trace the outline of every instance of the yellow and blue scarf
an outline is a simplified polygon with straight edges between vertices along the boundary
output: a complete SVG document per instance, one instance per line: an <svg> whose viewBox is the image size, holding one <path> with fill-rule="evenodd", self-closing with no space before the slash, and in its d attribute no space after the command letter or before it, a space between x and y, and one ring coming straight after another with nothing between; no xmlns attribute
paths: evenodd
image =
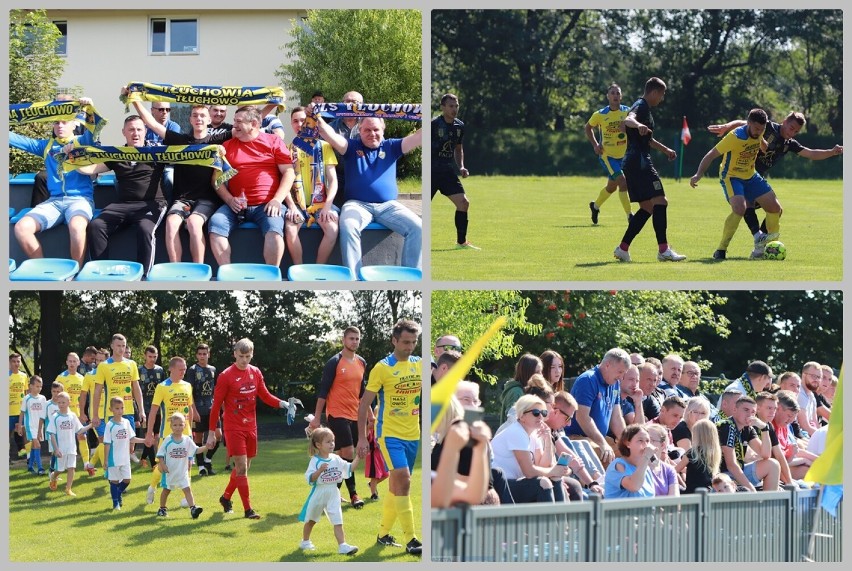
<svg viewBox="0 0 852 571"><path fill-rule="evenodd" d="M93 105L81 105L76 101L52 101L44 102L9 104L9 125L12 126L35 122L69 121L74 120L80 121L83 126L92 133L94 140L98 139L101 131L108 121L97 113Z"/></svg>
<svg viewBox="0 0 852 571"><path fill-rule="evenodd" d="M306 120L299 132L293 140L293 144L308 153L312 152L314 144L319 137L319 133L317 125L317 114L321 114L325 117L334 118L354 118L361 119L369 117L376 117L386 119L397 119L413 121L422 121L422 104L360 103L320 103L306 106Z"/></svg>
<svg viewBox="0 0 852 571"><path fill-rule="evenodd" d="M164 102L190 104L243 106L248 105L264 105L272 103L278 105L277 114L285 110L284 100L285 96L283 88L276 86L269 87L249 86L202 86L165 84L141 82L132 82L125 87L130 93L120 96L121 102L125 104L125 112L129 111L129 103L136 101Z"/></svg>

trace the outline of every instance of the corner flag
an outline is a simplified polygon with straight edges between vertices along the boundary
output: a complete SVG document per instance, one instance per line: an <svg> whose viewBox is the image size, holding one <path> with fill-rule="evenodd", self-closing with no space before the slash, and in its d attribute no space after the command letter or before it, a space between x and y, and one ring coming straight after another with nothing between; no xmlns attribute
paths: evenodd
<svg viewBox="0 0 852 571"><path fill-rule="evenodd" d="M681 140L684 145L688 145L691 140L691 134L688 126L686 117L684 115L683 120L681 136Z"/></svg>
<svg viewBox="0 0 852 571"><path fill-rule="evenodd" d="M507 320L506 316L500 316L488 329L453 366L442 379L432 386L430 391L431 419L431 432L434 432L440 420L445 413L458 382L462 380L481 353L484 348L497 331L504 326Z"/></svg>

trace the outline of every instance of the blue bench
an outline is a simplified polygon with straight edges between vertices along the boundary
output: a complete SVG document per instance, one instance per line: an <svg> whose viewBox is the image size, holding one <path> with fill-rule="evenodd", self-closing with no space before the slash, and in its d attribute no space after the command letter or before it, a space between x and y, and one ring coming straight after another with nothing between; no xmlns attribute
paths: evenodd
<svg viewBox="0 0 852 571"><path fill-rule="evenodd" d="M401 261L403 238L380 224L370 223L362 234L363 264L368 265L398 265ZM34 174L26 173L9 178L10 227L9 232L10 258L19 264L27 258L14 237L14 218L30 207ZM256 225L246 222L232 232L230 239L233 263L263 263L263 239ZM67 227L62 225L38 234L46 257L68 258L69 253L69 241ZM124 229L111 237L108 255L111 259L134 261L136 253L135 232L131 229ZM108 173L99 176L95 184L94 197L96 214L115 199L114 174ZM299 231L303 249L303 263L315 263L317 249L322 238L322 231L317 223L308 228L304 227ZM161 223L157 231L155 263L169 262L164 239L165 224ZM204 262L211 266L214 276L219 267L207 245ZM327 263L335 265L343 264L338 243L334 249ZM182 231L181 237L185 262L191 258L187 233ZM287 270L292 263L288 251L280 266L283 277L287 275Z"/></svg>

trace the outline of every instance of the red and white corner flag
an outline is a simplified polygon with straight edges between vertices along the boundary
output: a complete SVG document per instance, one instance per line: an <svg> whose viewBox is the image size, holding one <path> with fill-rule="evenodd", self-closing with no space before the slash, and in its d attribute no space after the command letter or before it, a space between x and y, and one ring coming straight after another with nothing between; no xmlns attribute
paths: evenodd
<svg viewBox="0 0 852 571"><path fill-rule="evenodd" d="M691 140L691 134L688 126L686 117L684 115L683 120L682 131L681 135L681 139L684 145L688 145Z"/></svg>

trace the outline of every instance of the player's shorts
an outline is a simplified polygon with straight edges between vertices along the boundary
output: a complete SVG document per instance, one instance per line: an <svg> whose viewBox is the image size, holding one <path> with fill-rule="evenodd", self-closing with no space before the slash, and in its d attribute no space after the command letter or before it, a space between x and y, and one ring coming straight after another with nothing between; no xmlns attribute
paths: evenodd
<svg viewBox="0 0 852 571"><path fill-rule="evenodd" d="M434 197L439 190L443 195L448 196L466 193L458 176L453 172L433 172L431 178L431 196Z"/></svg>
<svg viewBox="0 0 852 571"><path fill-rule="evenodd" d="M51 198L46 201L39 204L29 211L26 215L36 220L39 224L42 232L57 225L63 222L67 225L74 216L82 216L88 221L92 220L94 205L92 199L79 196L75 197L63 197Z"/></svg>
<svg viewBox="0 0 852 571"><path fill-rule="evenodd" d="M389 470L401 469L407 467L410 473L413 473L417 454L419 446L419 440L406 440L393 437L383 437L377 439L378 444Z"/></svg>
<svg viewBox="0 0 852 571"><path fill-rule="evenodd" d="M131 467L129 463L125 465L107 467L106 472L106 478L110 481L116 481L129 480L131 477Z"/></svg>
<svg viewBox="0 0 852 571"><path fill-rule="evenodd" d="M34 422L31 416L30 421L24 423L25 432L25 436L28 441L35 439L38 434L39 423L39 419L37 417Z"/></svg>
<svg viewBox="0 0 852 571"><path fill-rule="evenodd" d="M659 196L665 196L664 189L659 175L649 158L645 156L631 161L624 160L622 163L622 170L627 182L628 194L631 202L643 202Z"/></svg>
<svg viewBox="0 0 852 571"><path fill-rule="evenodd" d="M210 416L209 412L205 414L199 413L200 421L193 423L193 433L195 434L202 435L209 430Z"/></svg>
<svg viewBox="0 0 852 571"><path fill-rule="evenodd" d="M327 424L334 434L335 440L335 446L337 450L356 444L357 426L357 422L349 419L329 416L327 419Z"/></svg>
<svg viewBox="0 0 852 571"><path fill-rule="evenodd" d="M205 221L209 220L211 216L215 213L219 205L210 200L202 199L196 200L176 200L168 210L167 215L179 215L184 221L192 214L199 216Z"/></svg>
<svg viewBox="0 0 852 571"><path fill-rule="evenodd" d="M227 434L226 448L229 456L247 456L249 459L255 457L257 453L257 430L248 432L246 431L237 431L229 430Z"/></svg>
<svg viewBox="0 0 852 571"><path fill-rule="evenodd" d="M599 162L603 168L607 176L610 180L614 180L618 178L622 175L622 159L618 159L605 155L599 156Z"/></svg>
<svg viewBox="0 0 852 571"><path fill-rule="evenodd" d="M190 479L188 470L175 473L170 471L161 475L160 486L162 488L172 490L182 490L190 486Z"/></svg>
<svg viewBox="0 0 852 571"><path fill-rule="evenodd" d="M329 484L327 485L321 485L312 487L310 494L299 516L299 521L304 522L309 521L318 522L324 510L330 522L334 525L342 525L343 521L341 506L341 498L340 493L336 485Z"/></svg>
<svg viewBox="0 0 852 571"><path fill-rule="evenodd" d="M751 178L747 179L732 177L727 177L719 180L721 185L726 199L729 203L732 196L742 196L746 199L747 203L753 203L760 197L773 190L767 181L756 172Z"/></svg>
<svg viewBox="0 0 852 571"><path fill-rule="evenodd" d="M69 469L76 469L77 459L77 454L73 453L67 453L59 457L54 456L52 462L52 469L59 472L63 472Z"/></svg>

